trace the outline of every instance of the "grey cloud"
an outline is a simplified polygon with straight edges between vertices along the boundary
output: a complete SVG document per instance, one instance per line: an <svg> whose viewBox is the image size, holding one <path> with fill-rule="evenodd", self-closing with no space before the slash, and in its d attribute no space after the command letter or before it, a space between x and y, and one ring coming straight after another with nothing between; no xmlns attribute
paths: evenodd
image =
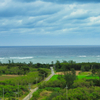
<svg viewBox="0 0 100 100"><path fill-rule="evenodd" d="M5 4L4 6L0 8L0 17L7 17L22 16L33 16L48 15L53 14L59 11L61 9L59 7L55 7L55 9L53 9L53 5L45 3L45 2L37 1L38 2L26 3L12 2L8 4L10 5Z"/></svg>
<svg viewBox="0 0 100 100"><path fill-rule="evenodd" d="M65 5L56 4L45 2L40 1L36 1L36 2L27 3L13 2L6 7L2 10L1 8L0 13L0 17L2 17L0 20L1 21L0 28L0 32L6 31L9 33L30 34L46 34L44 33L51 34L73 34L86 33L88 27L90 27L89 30L91 32L94 26L98 24L88 25L89 21L89 18L92 16L98 16L100 12L98 9L100 8L96 7L100 5L99 3L98 5L92 4L63 4ZM94 8L89 8L92 6ZM99 23L98 26L100 25ZM89 26L93 26L91 27ZM98 27L97 29L99 29Z"/></svg>

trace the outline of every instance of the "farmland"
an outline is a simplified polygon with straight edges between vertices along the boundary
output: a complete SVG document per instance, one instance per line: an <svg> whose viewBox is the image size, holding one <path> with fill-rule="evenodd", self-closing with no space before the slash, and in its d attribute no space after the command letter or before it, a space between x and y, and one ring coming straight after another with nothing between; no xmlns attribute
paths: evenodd
<svg viewBox="0 0 100 100"><path fill-rule="evenodd" d="M39 100L67 100L65 99L70 100L100 100L100 83L99 76L100 78L99 73L99 65L97 69L96 66L97 68L97 63L96 65L95 63L96 67L92 67L95 66L88 63L84 64L85 63L80 64L74 63L70 64L66 62L61 63L57 62L54 67L56 71L55 75L47 82L45 82L41 84L39 84L39 90L38 90L34 93L32 98L30 99L32 100L36 100L34 99ZM48 94L49 91L49 95L47 96L41 95L43 92L44 94L43 90L44 92L45 90L45 94ZM81 66L80 67L76 67L77 66ZM74 65L75 67L75 68L73 68ZM71 66L72 66L72 68L70 68Z"/></svg>
<svg viewBox="0 0 100 100"><path fill-rule="evenodd" d="M1 65L0 68L0 91L1 94L0 95L2 98L2 92L4 88L5 94L4 92L5 99L11 100L15 100L15 94L17 91L16 98L20 100L21 100L30 92L30 88L34 89L34 88L38 86L39 88L35 93L34 91L32 98L29 100L67 100L65 99L72 100L99 100L100 98L100 75L99 64L97 63L96 62L93 66L93 63L73 63L63 62L61 63L57 61L54 65L52 64L42 64L38 63L36 64L32 64L31 62L28 64L23 63L19 64L20 63L16 64L11 63L7 65ZM43 81L45 77L47 77L50 73L50 69L48 69L52 66L54 66L54 69L56 73L48 82Z"/></svg>
<svg viewBox="0 0 100 100"><path fill-rule="evenodd" d="M0 67L0 97L2 98L4 94L4 98L7 100L11 100L15 99L15 93L17 93L16 96L17 100L19 97L19 100L23 100L21 99L25 97L23 96L25 96L30 92L29 88L29 84L31 89L32 88L36 87L36 84L42 81L42 79L43 81L46 76L47 77L50 73L51 72L49 68L48 70L48 66L47 68L42 68L42 66L45 67L48 65L41 65L41 67L37 67L37 65L31 66L29 68L29 64L22 63L18 64L20 63L12 63L8 64L2 64ZM44 73L45 73L45 77L44 77Z"/></svg>

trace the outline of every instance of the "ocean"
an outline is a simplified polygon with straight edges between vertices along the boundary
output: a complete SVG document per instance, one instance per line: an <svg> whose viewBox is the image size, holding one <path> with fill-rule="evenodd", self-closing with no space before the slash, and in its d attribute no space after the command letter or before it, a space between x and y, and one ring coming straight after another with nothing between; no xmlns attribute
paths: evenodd
<svg viewBox="0 0 100 100"><path fill-rule="evenodd" d="M83 45L85 46L79 45L70 45L68 46L0 46L0 62L4 63L8 63L8 60L13 60L15 62L22 62L29 63L30 61L34 63L51 63L52 61L55 62L58 60L61 62L65 60L66 61L72 60L78 62L76 63L81 62L100 62L100 46L95 46L97 45L92 46L86 45L87 46Z"/></svg>

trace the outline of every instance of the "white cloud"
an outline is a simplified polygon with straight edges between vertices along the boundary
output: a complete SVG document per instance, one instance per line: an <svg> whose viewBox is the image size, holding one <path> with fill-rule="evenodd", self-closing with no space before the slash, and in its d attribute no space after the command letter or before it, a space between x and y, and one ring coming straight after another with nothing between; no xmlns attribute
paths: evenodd
<svg viewBox="0 0 100 100"><path fill-rule="evenodd" d="M94 25L99 24L100 26L100 16L96 16L98 17L90 17L89 19L90 23L89 21L88 25Z"/></svg>
<svg viewBox="0 0 100 100"><path fill-rule="evenodd" d="M80 32L82 34L80 35L89 34L94 29L93 25L99 25L100 23L100 13L99 9L100 7L100 3L96 4L98 3L92 4L94 3L82 4L83 3L62 4L58 3L58 4L51 2L40 1L36 1L32 2L32 0L29 2L22 2L14 0L5 0L0 3L0 23L1 30L0 28L0 33L4 33L4 29L7 33L12 33L12 34L16 33L20 34L55 34L75 34L79 35ZM98 27L96 30L100 30ZM87 32L87 33L84 32L88 31Z"/></svg>

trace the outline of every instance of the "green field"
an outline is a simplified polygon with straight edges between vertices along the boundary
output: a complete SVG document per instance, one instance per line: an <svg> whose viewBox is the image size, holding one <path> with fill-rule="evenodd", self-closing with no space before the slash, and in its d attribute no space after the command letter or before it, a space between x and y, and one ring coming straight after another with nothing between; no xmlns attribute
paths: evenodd
<svg viewBox="0 0 100 100"><path fill-rule="evenodd" d="M80 79L86 78L87 79L99 79L99 77L98 76L86 75L77 75L77 78ZM60 75L55 75L49 80L57 80L57 77Z"/></svg>
<svg viewBox="0 0 100 100"><path fill-rule="evenodd" d="M86 78L87 79L99 79L99 77L97 76L87 75L89 76L85 75L77 75L78 79Z"/></svg>
<svg viewBox="0 0 100 100"><path fill-rule="evenodd" d="M55 76L52 76L50 80L59 80L57 79L58 75L53 75Z"/></svg>

